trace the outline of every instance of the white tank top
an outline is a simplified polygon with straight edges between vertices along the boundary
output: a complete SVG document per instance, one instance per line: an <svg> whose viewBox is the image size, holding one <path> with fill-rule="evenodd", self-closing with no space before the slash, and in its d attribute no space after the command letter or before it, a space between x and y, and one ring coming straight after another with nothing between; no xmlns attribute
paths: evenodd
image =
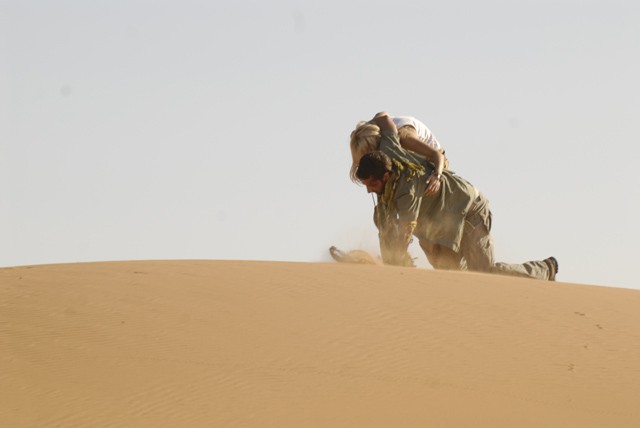
<svg viewBox="0 0 640 428"><path fill-rule="evenodd" d="M423 123L413 117L407 116L402 116L398 117L392 117L392 120L398 129L404 126L411 126L416 130L418 138L428 145L437 150L442 150L442 147L433 134L429 128Z"/></svg>

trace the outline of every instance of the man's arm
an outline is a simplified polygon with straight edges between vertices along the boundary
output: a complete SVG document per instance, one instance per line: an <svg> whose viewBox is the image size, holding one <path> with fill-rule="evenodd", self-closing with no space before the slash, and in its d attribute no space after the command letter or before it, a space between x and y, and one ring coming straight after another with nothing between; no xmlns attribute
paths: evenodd
<svg viewBox="0 0 640 428"><path fill-rule="evenodd" d="M384 207L380 207L377 213L382 215L376 223L379 229L379 234L381 253L384 263L387 264L403 266L414 266L413 260L408 252L408 247L412 239L414 230L416 226L419 207L421 199L420 195L416 196L413 190L403 194L396 199L395 204L396 210L390 215L385 215Z"/></svg>
<svg viewBox="0 0 640 428"><path fill-rule="evenodd" d="M384 263L390 265L414 267L413 260L408 252L408 247L411 239L413 227L410 229L405 229L396 223L395 225L388 224L379 229L379 235L381 255Z"/></svg>

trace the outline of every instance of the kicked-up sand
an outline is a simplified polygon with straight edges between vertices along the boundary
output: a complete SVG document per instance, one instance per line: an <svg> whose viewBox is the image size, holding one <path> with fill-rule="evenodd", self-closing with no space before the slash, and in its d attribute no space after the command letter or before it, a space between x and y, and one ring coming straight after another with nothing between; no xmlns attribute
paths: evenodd
<svg viewBox="0 0 640 428"><path fill-rule="evenodd" d="M640 291L520 279L479 274L361 265L227 261L144 261L32 266L0 269L0 427L530 427L640 427Z"/></svg>

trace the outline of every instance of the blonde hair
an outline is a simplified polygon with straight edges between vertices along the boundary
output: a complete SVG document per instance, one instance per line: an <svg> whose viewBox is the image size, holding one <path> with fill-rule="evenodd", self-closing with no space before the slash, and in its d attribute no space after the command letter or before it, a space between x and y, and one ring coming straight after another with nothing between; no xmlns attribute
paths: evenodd
<svg viewBox="0 0 640 428"><path fill-rule="evenodd" d="M352 165L350 171L350 176L351 180L357 183L361 183L356 176L356 171L362 156L373 151L378 150L381 138L380 128L377 125L362 121L358 123L355 130L351 133L350 142L350 146L352 158Z"/></svg>

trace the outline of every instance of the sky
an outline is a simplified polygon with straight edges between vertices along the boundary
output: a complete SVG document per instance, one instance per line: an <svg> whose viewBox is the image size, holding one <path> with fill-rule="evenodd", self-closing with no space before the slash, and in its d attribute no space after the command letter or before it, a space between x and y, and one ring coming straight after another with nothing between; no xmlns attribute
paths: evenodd
<svg viewBox="0 0 640 428"><path fill-rule="evenodd" d="M113 0L105 3L74 0L2 0L0 10L0 266L117 260L224 259L315 262L329 261L328 246L377 252L377 234L372 222L373 200L364 188L349 181L349 135L356 124L380 111L417 117L430 128L447 151L451 169L477 186L491 202L496 259L507 263L556 257L561 265L557 281L640 289L636 268L640 228L637 216L640 204L636 166L640 158L638 122L640 115L640 3L628 0L452 1L222 1ZM410 247L421 268L431 269L415 243Z"/></svg>

